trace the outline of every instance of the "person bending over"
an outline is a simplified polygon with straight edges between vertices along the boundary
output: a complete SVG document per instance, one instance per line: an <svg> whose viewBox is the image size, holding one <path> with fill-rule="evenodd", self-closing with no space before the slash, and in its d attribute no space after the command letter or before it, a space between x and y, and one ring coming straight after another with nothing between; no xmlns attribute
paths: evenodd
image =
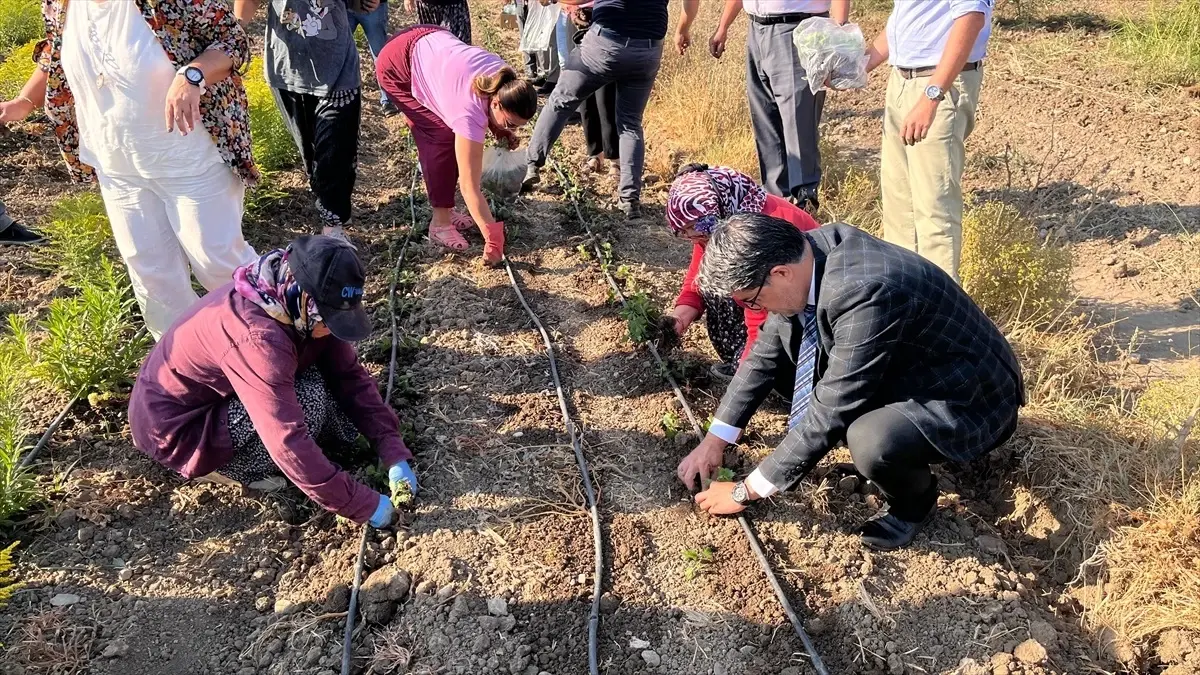
<svg viewBox="0 0 1200 675"><path fill-rule="evenodd" d="M973 460L1004 443L1013 434L1024 395L1019 365L1005 337L950 276L925 258L844 224L832 224L804 234L785 221L758 214L732 216L715 230L700 270L700 286L704 291L731 297L745 307L770 313L750 356L739 367L702 442L678 467L678 477L690 487L721 464L725 444L736 442L752 415L774 387L792 401L786 437L744 482L714 482L695 498L700 507L713 515L741 512L749 502L771 496L798 483L836 444L846 443L857 471L879 487L887 504L859 529L865 545L884 550L909 545L936 507L937 487L930 463Z"/></svg>
<svg viewBox="0 0 1200 675"><path fill-rule="evenodd" d="M418 25L401 30L382 51L377 63L377 79L381 87L404 114L415 141L433 215L429 228L429 239L452 250L463 251L469 246L460 231L478 227L485 240L484 262L490 265L498 264L504 256L504 224L495 220L481 189L484 143L488 129L512 149L519 143L513 131L525 125L537 110L537 94L532 84L518 75L502 58L479 47L466 44L449 31L438 26ZM470 216L454 211L456 182L460 188Z"/></svg>
<svg viewBox="0 0 1200 675"><path fill-rule="evenodd" d="M283 487L282 474L322 507L357 522L382 527L391 524L395 514L390 498L358 482L326 457L320 444L352 443L360 432L374 445L394 487L403 480L415 495L418 483L408 461L413 456L400 435L397 417L379 393L376 382L358 361L353 344L371 334L371 323L361 303L365 274L352 246L341 239L320 235L299 237L285 250L277 249L236 270L233 282L208 294L169 329L143 364L130 398L129 419L135 447L186 478L201 478L266 490Z"/></svg>
<svg viewBox="0 0 1200 675"><path fill-rule="evenodd" d="M803 231L816 229L820 224L804 210L781 197L769 194L747 175L727 167L709 167L703 164L690 164L681 168L668 194L666 209L667 224L675 235L690 240L693 245L692 258L672 313L665 318L666 327L682 337L692 323L702 316L706 318L709 338L721 361L710 370L716 378L727 382L732 379L738 362L750 353L767 313L739 307L731 298L702 294L695 281L711 232L719 220L740 213L759 213L784 219Z"/></svg>

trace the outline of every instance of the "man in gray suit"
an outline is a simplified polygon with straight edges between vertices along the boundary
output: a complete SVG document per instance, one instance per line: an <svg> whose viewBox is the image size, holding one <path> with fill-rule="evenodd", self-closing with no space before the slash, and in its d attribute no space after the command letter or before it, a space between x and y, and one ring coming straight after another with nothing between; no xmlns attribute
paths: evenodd
<svg viewBox="0 0 1200 675"><path fill-rule="evenodd" d="M949 460L969 461L1003 444L1013 433L1024 394L1019 365L1002 333L946 273L920 256L843 224L829 225L806 234L784 221L758 214L739 214L715 229L702 263L699 279L703 291L728 296L744 306L771 312L749 357L742 363L723 398L705 440L679 464L678 475L690 488L720 465L725 445L736 442L754 412L774 388L791 401L788 432L781 444L744 482L715 482L695 498L700 507L712 514L738 513L749 502L795 486L836 444L846 443L858 471L878 486L888 504L860 528L864 544L884 551L909 544L936 507L937 485L928 465Z"/></svg>

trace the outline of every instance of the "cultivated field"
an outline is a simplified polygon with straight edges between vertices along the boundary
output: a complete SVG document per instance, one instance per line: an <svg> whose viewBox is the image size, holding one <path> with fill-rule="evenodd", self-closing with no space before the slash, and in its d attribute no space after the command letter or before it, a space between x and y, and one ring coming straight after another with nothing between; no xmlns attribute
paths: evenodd
<svg viewBox="0 0 1200 675"><path fill-rule="evenodd" d="M838 471L848 452L836 450L801 487L749 512L769 557L831 673L1200 673L1200 491L1194 423L1200 400L1200 99L1188 94L1200 71L1200 3L1008 0L997 11L977 129L968 141L965 286L1004 328L1024 364L1029 400L1014 440L974 466L941 468L942 509L910 550L868 553L850 532L878 503L872 488ZM0 130L0 197L14 216L48 231L53 244L37 251L0 250L0 309L10 321L0 346L0 544L12 543L14 587L0 613L1 673L329 675L340 670L345 615L361 529L335 521L292 488L277 497L181 481L131 448L122 405L129 378L146 347L97 195L68 182L45 119L36 117ZM674 299L690 250L662 225L661 207L674 167L692 158L756 171L743 85L744 19L720 63L703 51L720 5L705 1L689 55L666 58L648 116L648 215L627 223L614 211L612 179L580 175L582 134L570 127L555 158L570 182L498 207L509 226L509 257L528 301L550 331L573 417L597 488L604 546L599 653L603 673L799 674L813 671L736 523L699 514L674 476L675 465L696 440L668 384L642 344L640 326ZM504 273L478 265L478 236L469 255L448 255L416 234L398 278L401 333L393 397L424 489L407 528L368 538L365 617L354 637L354 673L587 673L587 621L594 583L591 522L541 342ZM378 333L360 347L371 370L385 377L392 347L387 286L409 224L413 152L404 124L365 105L354 238L372 276L368 293ZM877 158L884 78L878 73L865 91L833 94L826 102L824 216L874 230L878 222ZM274 172L250 197L246 236L259 251L285 244L318 221L264 84L251 83L257 157ZM706 374L713 355L698 325L667 364L702 421L711 414L722 391ZM28 74L27 27L1 23L31 2L0 0L0 94ZM727 464L743 474L783 436L786 410L767 405ZM517 63L515 34L498 28L498 0L474 2L476 39ZM61 427L26 473L13 471L17 459L76 395ZM851 14L869 36L882 27L888 2L863 0ZM601 266L617 276L634 309L618 312ZM577 197L602 250L596 256L570 199ZM429 216L420 187L413 199L419 227ZM393 28L408 21L395 2Z"/></svg>

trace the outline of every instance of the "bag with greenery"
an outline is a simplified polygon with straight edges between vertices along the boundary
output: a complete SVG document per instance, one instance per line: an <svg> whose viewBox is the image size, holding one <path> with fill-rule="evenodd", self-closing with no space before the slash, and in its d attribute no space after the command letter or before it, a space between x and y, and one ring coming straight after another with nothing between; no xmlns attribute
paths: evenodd
<svg viewBox="0 0 1200 675"><path fill-rule="evenodd" d="M814 93L824 89L827 82L836 89L860 89L867 85L866 67L868 59L864 37L858 25L848 23L843 25L824 17L812 17L801 22L793 32L793 42L801 65L805 72L810 89Z"/></svg>

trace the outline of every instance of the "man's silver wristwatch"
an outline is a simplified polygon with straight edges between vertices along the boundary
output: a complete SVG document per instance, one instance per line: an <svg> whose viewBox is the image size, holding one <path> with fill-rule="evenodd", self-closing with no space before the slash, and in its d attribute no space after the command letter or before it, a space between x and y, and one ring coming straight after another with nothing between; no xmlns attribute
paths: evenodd
<svg viewBox="0 0 1200 675"><path fill-rule="evenodd" d="M734 486L731 496L734 502L740 505L743 505L750 501L749 494L745 481L738 481Z"/></svg>
<svg viewBox="0 0 1200 675"><path fill-rule="evenodd" d="M945 97L945 93L942 88L934 84L930 84L925 88L924 93L926 97L934 101L942 101Z"/></svg>

